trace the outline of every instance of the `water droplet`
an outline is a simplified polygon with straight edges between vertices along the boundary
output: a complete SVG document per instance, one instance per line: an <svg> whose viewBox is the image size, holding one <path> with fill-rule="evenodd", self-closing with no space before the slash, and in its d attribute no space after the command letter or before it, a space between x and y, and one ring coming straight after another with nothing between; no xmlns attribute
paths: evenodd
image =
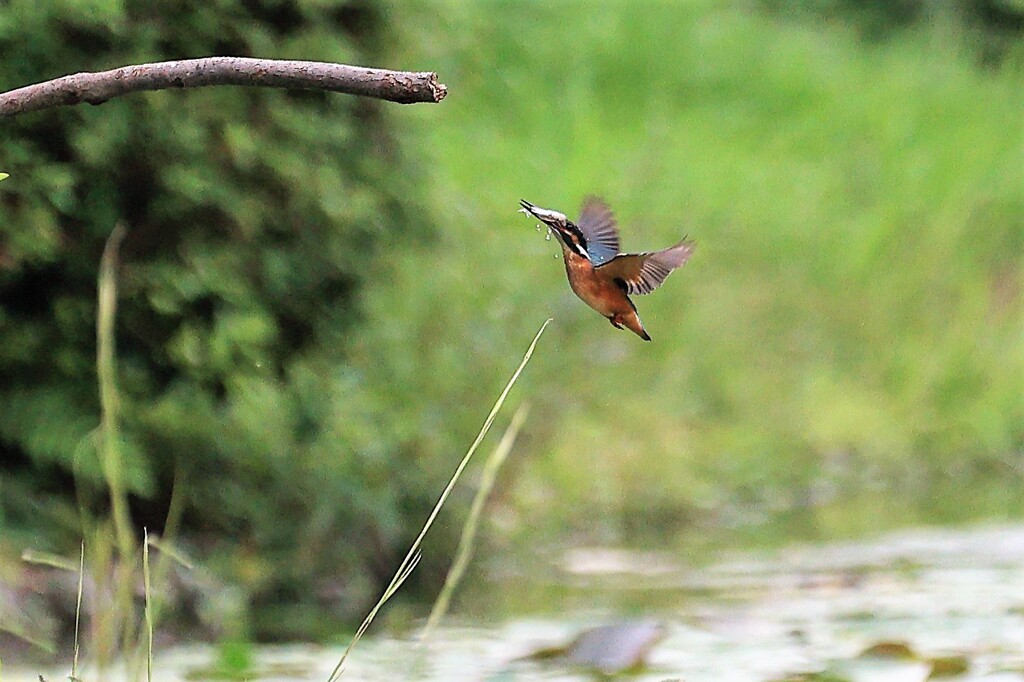
<svg viewBox="0 0 1024 682"><path fill-rule="evenodd" d="M539 223L535 225L536 232L537 231L541 231L543 228L543 226Z"/></svg>
<svg viewBox="0 0 1024 682"><path fill-rule="evenodd" d="M551 237L551 233L550 231L545 235L545 239L546 241L550 241Z"/></svg>
<svg viewBox="0 0 1024 682"><path fill-rule="evenodd" d="M557 252L555 255L554 253L554 258L557 259L559 259L560 256Z"/></svg>

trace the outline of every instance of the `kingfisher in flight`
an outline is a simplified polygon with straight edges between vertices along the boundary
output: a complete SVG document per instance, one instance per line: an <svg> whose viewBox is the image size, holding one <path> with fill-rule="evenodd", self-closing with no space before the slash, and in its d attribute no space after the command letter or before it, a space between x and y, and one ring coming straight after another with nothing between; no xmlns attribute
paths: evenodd
<svg viewBox="0 0 1024 682"><path fill-rule="evenodd" d="M569 286L582 301L605 317L618 329L625 327L647 341L651 340L640 319L629 294L648 294L658 287L672 271L684 264L693 253L695 243L684 238L676 245L659 251L628 254L619 252L619 236L616 222L612 212L602 199L591 196L584 200L580 217L575 224L562 213L539 207L520 199L521 212L536 218L547 226L561 244Z"/></svg>

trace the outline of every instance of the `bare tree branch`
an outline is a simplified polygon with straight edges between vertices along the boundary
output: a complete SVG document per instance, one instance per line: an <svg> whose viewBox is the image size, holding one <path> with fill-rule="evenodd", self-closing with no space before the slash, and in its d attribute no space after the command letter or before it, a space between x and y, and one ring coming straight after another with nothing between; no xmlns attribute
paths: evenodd
<svg viewBox="0 0 1024 682"><path fill-rule="evenodd" d="M431 72L402 72L322 62L276 60L233 57L212 57L206 58L126 66L112 71L79 73L24 87L0 94L0 118L42 109L81 103L100 104L114 97L137 91L221 85L233 85L325 90L381 99L399 103L440 102L447 93L446 86L438 82L436 74Z"/></svg>

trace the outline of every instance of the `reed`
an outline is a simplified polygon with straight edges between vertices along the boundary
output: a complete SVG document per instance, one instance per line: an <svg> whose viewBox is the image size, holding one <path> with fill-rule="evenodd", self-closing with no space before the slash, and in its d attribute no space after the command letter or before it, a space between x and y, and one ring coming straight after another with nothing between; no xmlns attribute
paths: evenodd
<svg viewBox="0 0 1024 682"><path fill-rule="evenodd" d="M460 462L397 571L381 597L363 621L329 677L327 682L335 682L344 671L344 665L352 651L382 607L396 592L418 563L421 556L420 547L424 538L440 511L463 471L489 430L504 402L532 355L541 336L552 320L550 317L543 324L532 341L517 368L495 402L476 438Z"/></svg>
<svg viewBox="0 0 1024 682"><path fill-rule="evenodd" d="M493 487L497 474L515 443L516 439L529 411L529 403L523 403L516 412L501 439L484 466L477 491L472 502L469 514L464 525L454 560L441 591L435 602L421 636L422 641L428 640L437 625L447 612L453 594L469 563L475 538L485 503Z"/></svg>

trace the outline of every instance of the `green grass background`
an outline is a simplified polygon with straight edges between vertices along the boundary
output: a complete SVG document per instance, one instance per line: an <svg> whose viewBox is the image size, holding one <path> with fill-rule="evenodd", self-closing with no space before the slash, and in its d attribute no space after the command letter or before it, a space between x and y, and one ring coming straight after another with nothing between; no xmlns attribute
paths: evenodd
<svg viewBox="0 0 1024 682"><path fill-rule="evenodd" d="M822 513L823 530L870 530L892 515L901 523L1011 514L1024 463L1024 305L1021 300L1024 235L1024 89L1017 61L983 67L964 34L947 22L926 23L875 43L861 36L853 22L770 12L755 3L447 3L393 7L404 33L394 62L438 71L451 93L441 105L396 111L406 148L425 162L431 213L442 234L436 246L398 252L368 297L369 324L360 336L366 370L397 423L431 443L431 426L465 413L463 439L504 373L546 316L556 319L519 390L544 404L531 419L502 510L532 532L545 526L621 535L677 529L696 519L743 522L849 500L854 519ZM654 341L648 345L614 329L570 294L554 242L546 242L516 210L519 197L572 214L591 191L603 195L617 212L625 250L661 248L688 234L699 243L695 257L654 294L635 300Z"/></svg>

